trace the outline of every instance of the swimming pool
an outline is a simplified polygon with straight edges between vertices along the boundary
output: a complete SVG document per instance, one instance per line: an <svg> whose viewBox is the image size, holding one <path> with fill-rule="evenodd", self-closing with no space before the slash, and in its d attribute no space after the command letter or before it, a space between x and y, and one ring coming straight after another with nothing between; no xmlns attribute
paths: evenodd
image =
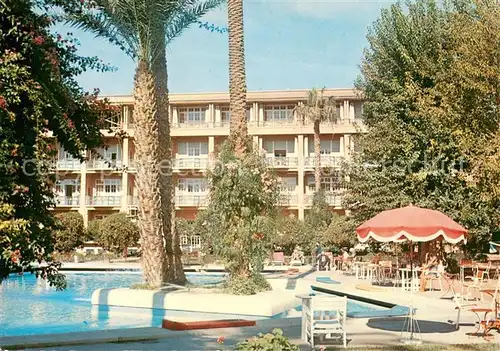
<svg viewBox="0 0 500 351"><path fill-rule="evenodd" d="M27 274L20 276L11 276L0 285L0 336L46 334L122 328L160 326L165 312L138 309L114 308L101 308L91 305L91 295L97 288L110 288L129 287L133 284L142 282L142 276L137 273L72 273L66 274L67 284L67 289L63 291L57 291L41 279L36 279L35 275ZM223 280L223 275L187 274L187 278L191 283L202 284L214 284Z"/></svg>
<svg viewBox="0 0 500 351"><path fill-rule="evenodd" d="M128 287L143 280L139 273L123 273L111 272L109 273L67 273L66 277L68 285L65 291L57 291L49 286L44 280L36 279L34 275L11 276L0 285L0 336L47 334L123 328L153 327L159 327L164 317L173 317L177 320L207 320L233 318L261 319L266 317L256 317L214 314L193 312L156 310L136 308L91 306L91 295L97 288L111 288ZM213 284L222 281L224 275L208 274L187 274L188 281L198 284ZM348 301L348 314L357 311L367 312L383 309L380 307L354 301ZM273 316L272 318L300 317L300 306L289 311Z"/></svg>

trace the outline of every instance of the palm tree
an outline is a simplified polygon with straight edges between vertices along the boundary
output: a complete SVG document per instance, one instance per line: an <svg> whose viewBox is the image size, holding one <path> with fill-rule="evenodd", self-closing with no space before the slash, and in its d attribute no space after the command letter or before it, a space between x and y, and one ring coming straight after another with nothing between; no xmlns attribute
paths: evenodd
<svg viewBox="0 0 500 351"><path fill-rule="evenodd" d="M308 92L305 104L299 104L296 108L297 116L303 123L308 122L312 122L314 131L314 143L315 165L315 188L318 192L321 188L321 155L320 132L320 123L328 121L334 123L338 117L336 113L336 108L337 104L334 97L325 97L324 95L325 87L318 91L315 87Z"/></svg>
<svg viewBox="0 0 500 351"><path fill-rule="evenodd" d="M246 117L246 92L247 94L246 82L244 44L243 19L243 0L228 0L228 26L229 48L229 81L230 103L230 139L236 155L242 156L249 148L249 144Z"/></svg>
<svg viewBox="0 0 500 351"><path fill-rule="evenodd" d="M180 258L181 252L177 241L172 238L173 188L171 176L171 146L168 104L166 45L191 24L197 22L200 17L221 4L224 0L92 0L84 3L79 11L72 11L67 21L78 28L89 31L116 44L137 62L134 83L134 102L135 136L137 167L136 183L139 197L139 211L138 215L141 238L142 258L141 262L145 281L152 286L160 286L165 282L184 283L185 279Z"/></svg>

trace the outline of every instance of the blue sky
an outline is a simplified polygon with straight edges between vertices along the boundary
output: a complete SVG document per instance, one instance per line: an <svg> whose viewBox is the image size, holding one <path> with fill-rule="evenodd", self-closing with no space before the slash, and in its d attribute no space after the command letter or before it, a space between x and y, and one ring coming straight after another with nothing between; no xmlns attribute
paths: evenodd
<svg viewBox="0 0 500 351"><path fill-rule="evenodd" d="M326 86L332 88L352 87L359 72L359 64L366 41L367 28L376 20L382 7L386 7L395 1L361 0L342 1L336 0L244 0L245 39L247 84L248 90L302 89ZM201 92L220 92L228 90L228 52L227 33L221 34L193 26L172 42L167 50L170 91L174 93ZM85 89L98 87L104 95L131 94L135 64L131 59L106 41L70 28L65 28L60 32L71 31L81 40L80 52L85 55L96 55L119 69L115 72L109 73L87 72L78 79ZM202 19L223 27L227 25L227 9L223 7L208 14Z"/></svg>

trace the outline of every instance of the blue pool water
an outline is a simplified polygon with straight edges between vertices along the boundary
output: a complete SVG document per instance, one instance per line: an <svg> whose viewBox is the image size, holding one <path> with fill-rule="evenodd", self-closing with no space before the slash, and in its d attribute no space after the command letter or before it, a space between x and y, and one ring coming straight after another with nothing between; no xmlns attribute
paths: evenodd
<svg viewBox="0 0 500 351"><path fill-rule="evenodd" d="M153 311L145 309L135 309L116 307L104 309L91 305L91 294L98 288L110 288L129 287L135 283L139 283L143 280L141 274L127 273L114 273L106 273L66 274L67 284L67 289L63 291L57 291L41 279L36 279L34 275L11 276L0 285L0 336L44 334L136 327L160 326L164 315L166 311ZM222 281L223 275L213 275L187 274L189 282L200 284L212 284Z"/></svg>
<svg viewBox="0 0 500 351"><path fill-rule="evenodd" d="M128 287L143 280L139 273L114 273L67 273L66 277L68 285L66 290L58 291L48 286L45 280L37 279L32 275L11 276L0 285L0 336L47 334L123 328L160 326L164 317L189 318L199 320L222 319L220 314L216 314L117 307L100 307L91 305L91 296L95 289ZM190 282L198 284L213 284L222 281L223 275L190 274L186 275ZM348 300L348 313L378 311L384 308ZM272 318L300 317L300 307L277 315ZM231 316L222 316L222 318L237 318L260 319L265 317Z"/></svg>

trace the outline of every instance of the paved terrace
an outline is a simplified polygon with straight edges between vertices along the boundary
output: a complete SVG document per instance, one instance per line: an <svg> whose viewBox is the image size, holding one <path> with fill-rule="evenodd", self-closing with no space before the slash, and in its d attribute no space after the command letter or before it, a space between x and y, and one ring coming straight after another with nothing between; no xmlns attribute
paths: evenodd
<svg viewBox="0 0 500 351"><path fill-rule="evenodd" d="M13 349L40 350L128 350L210 350L233 349L238 342L258 334L271 332L273 328L281 328L287 336L303 350L308 350L309 346L300 340L300 318L280 319L258 321L256 327L232 328L181 332L150 328L126 329L52 335L0 338L0 345L8 349ZM416 315L422 334L422 343L437 344L466 344L481 343L500 344L500 334L493 332L494 338L488 342L484 338L466 335L476 330L473 324L476 319L473 313L463 312L461 318L461 326L458 331L447 321L456 319L455 305L453 301L439 298L441 291L418 293L413 294L413 304L418 310ZM398 288L382 288L377 291L366 291L366 284L352 277L333 272L315 272L303 278L296 281L301 290L306 284L387 302L408 306L410 302L410 294ZM369 346L400 345L404 318L381 318L361 319L349 318L347 324L349 346ZM315 282L316 276L327 276L342 283L333 285ZM218 345L217 340L221 335L226 339L223 345ZM57 347L52 345L67 345Z"/></svg>

